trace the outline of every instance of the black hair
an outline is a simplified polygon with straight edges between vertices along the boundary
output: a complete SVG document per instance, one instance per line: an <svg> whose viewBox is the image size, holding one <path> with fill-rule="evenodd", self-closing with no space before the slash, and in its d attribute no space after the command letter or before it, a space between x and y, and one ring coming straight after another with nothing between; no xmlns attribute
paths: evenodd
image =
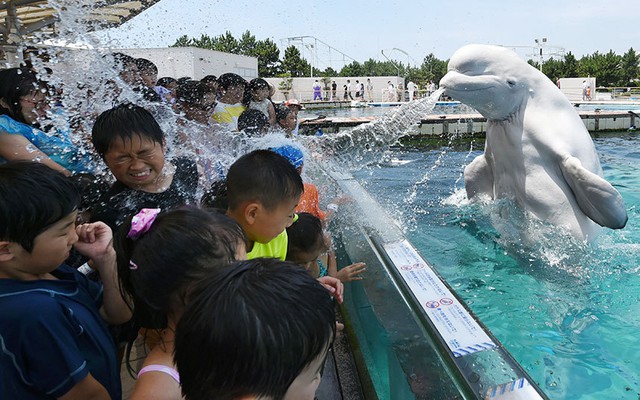
<svg viewBox="0 0 640 400"><path fill-rule="evenodd" d="M140 72L149 70L156 74L158 73L158 69L156 65L151 61L147 59L143 58L135 58L134 61L137 67Z"/></svg>
<svg viewBox="0 0 640 400"><path fill-rule="evenodd" d="M117 256L118 274L122 291L133 299L134 322L145 328L156 329L167 328L167 315L180 313L187 301L186 297L190 285L206 276L208 271L225 266L235 260L237 246L245 241L244 233L236 222L220 212L190 207L183 207L158 214L148 230L135 240L127 236L130 230L132 217L127 220L118 231L114 244Z"/></svg>
<svg viewBox="0 0 640 400"><path fill-rule="evenodd" d="M293 264L275 259L258 259L239 262L214 272L193 288L190 304L179 322L176 330L174 359L181 378L182 393L187 400L229 400L251 396L282 399L297 376L314 361L325 355L335 336L335 319L333 303L327 290L304 270Z"/></svg>
<svg viewBox="0 0 640 400"><path fill-rule="evenodd" d="M209 90L206 85L200 81L194 80L188 80L178 84L176 88L176 96L178 102L193 106L202 107L202 101L205 95Z"/></svg>
<svg viewBox="0 0 640 400"><path fill-rule="evenodd" d="M238 118L238 130L243 131L249 135L253 135L262 133L263 128L268 124L268 119L266 115L261 111L256 109L248 109L243 111Z"/></svg>
<svg viewBox="0 0 640 400"><path fill-rule="evenodd" d="M226 211L228 207L227 188L225 179L213 182L210 187L205 193L201 199L200 203L202 207L220 209Z"/></svg>
<svg viewBox="0 0 640 400"><path fill-rule="evenodd" d="M180 84L192 79L193 78L189 77L185 76L186 77L181 77L176 80L178 84Z"/></svg>
<svg viewBox="0 0 640 400"><path fill-rule="evenodd" d="M137 134L140 138L147 138L162 145L164 142L164 133L152 114L142 107L128 103L123 103L99 115L94 124L92 131L92 143L97 153L104 158L105 153L107 152L114 141L118 138L123 140L130 139Z"/></svg>
<svg viewBox="0 0 640 400"><path fill-rule="evenodd" d="M18 243L28 252L32 251L35 237L76 210L80 203L80 195L73 182L62 174L40 163L20 161L21 162L10 162L0 166L0 240Z"/></svg>
<svg viewBox="0 0 640 400"><path fill-rule="evenodd" d="M324 234L322 222L319 218L309 213L298 213L298 219L286 228L288 240L287 251L287 255L286 259L290 261L297 261L295 256L300 253L310 253L319 250L325 245L324 238Z"/></svg>
<svg viewBox="0 0 640 400"><path fill-rule="evenodd" d="M227 90L229 86L242 85L246 87L247 81L239 75L232 73L225 73L220 76L217 81L219 88Z"/></svg>
<svg viewBox="0 0 640 400"><path fill-rule="evenodd" d="M200 81L206 84L214 83L217 82L217 77L214 75L207 75L200 80Z"/></svg>
<svg viewBox="0 0 640 400"><path fill-rule="evenodd" d="M159 78L157 82L157 85L160 86L167 88L170 84L175 83L177 84L178 82L175 78L169 77L161 77L163 78Z"/></svg>
<svg viewBox="0 0 640 400"><path fill-rule="evenodd" d="M234 210L246 201L259 201L267 210L274 210L284 202L299 197L304 189L302 179L296 169L285 158L270 150L256 150L244 155L234 162L229 169L227 176L227 192L229 209Z"/></svg>
<svg viewBox="0 0 640 400"><path fill-rule="evenodd" d="M286 119L289 114L293 112L290 107L289 107L284 104L278 104L275 109L276 119L277 122L279 122Z"/></svg>
<svg viewBox="0 0 640 400"><path fill-rule="evenodd" d="M247 107L252 99L252 91L262 89L271 89L267 81L261 78L253 78L247 85L243 97L242 103Z"/></svg>
<svg viewBox="0 0 640 400"><path fill-rule="evenodd" d="M23 67L24 68L11 68L0 71L0 99L4 100L7 107L0 107L0 115L7 115L18 122L27 123L24 118L20 101L22 97L35 94L39 90L45 92L47 88L46 84L38 78L37 74L31 70Z"/></svg>
<svg viewBox="0 0 640 400"><path fill-rule="evenodd" d="M129 64L136 64L136 59L133 57L124 53L118 52L114 53L112 53L113 63L114 61L114 66L118 71L122 71L126 69L128 63Z"/></svg>

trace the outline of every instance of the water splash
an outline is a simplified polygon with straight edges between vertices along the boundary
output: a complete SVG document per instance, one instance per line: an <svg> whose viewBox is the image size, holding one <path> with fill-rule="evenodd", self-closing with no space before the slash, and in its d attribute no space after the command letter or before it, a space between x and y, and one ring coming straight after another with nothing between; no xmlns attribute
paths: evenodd
<svg viewBox="0 0 640 400"><path fill-rule="evenodd" d="M372 163L378 163L384 161L389 161L386 156L390 146L397 144L400 137L417 130L418 125L424 116L431 113L443 90L437 90L428 97L407 103L371 122L360 125L350 130L338 132L337 134L302 139L311 152L318 155L318 161L332 160L324 165L329 169L344 168L352 171L360 169Z"/></svg>

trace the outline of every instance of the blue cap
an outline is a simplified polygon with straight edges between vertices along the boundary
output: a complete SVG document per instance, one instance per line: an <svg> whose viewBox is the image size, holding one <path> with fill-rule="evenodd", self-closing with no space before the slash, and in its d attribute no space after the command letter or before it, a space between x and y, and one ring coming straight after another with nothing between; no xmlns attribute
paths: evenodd
<svg viewBox="0 0 640 400"><path fill-rule="evenodd" d="M291 145L284 145L277 147L271 148L271 150L285 158L296 168L300 168L304 161L304 156L302 151L298 148Z"/></svg>

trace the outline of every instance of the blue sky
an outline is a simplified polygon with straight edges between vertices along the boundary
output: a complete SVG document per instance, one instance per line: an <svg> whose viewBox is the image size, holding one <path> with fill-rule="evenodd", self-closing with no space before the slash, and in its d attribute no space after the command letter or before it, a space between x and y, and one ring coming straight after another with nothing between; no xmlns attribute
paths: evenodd
<svg viewBox="0 0 640 400"><path fill-rule="evenodd" d="M284 50L283 38L298 36L314 36L361 62L369 58L384 60L380 51L402 62L421 63L424 56L433 52L439 59L448 59L457 48L470 43L476 43L518 46L516 50L524 56L533 54L534 39L548 38L547 47L543 51L546 55L563 48L578 57L598 51L622 54L631 47L640 52L640 0L582 0L578 1L544 0L429 1L327 0L323 1L205 0L162 0L116 30L103 31L101 36L111 47L166 47L182 35L198 37L203 33L214 36L230 30L237 38L247 29L259 39L271 38ZM324 68L330 59L336 59L336 52L331 58L321 45L316 66ZM392 48L402 49L407 55Z"/></svg>

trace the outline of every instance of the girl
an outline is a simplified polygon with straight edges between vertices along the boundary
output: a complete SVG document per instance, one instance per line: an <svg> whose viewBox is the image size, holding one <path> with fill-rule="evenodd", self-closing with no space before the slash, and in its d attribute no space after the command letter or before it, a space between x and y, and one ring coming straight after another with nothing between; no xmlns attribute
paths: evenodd
<svg viewBox="0 0 640 400"><path fill-rule="evenodd" d="M270 87L267 81L261 78L252 79L247 86L243 103L247 109L255 109L261 111L268 119L269 124L272 126L276 124L276 117L275 108L270 98Z"/></svg>
<svg viewBox="0 0 640 400"><path fill-rule="evenodd" d="M346 282L364 279L360 274L364 272L366 268L364 263L355 263L343 268L338 271L334 254L328 254L324 257L326 261L327 267L319 258L329 251L328 240L323 230L321 219L309 213L298 213L298 219L287 228L288 243L286 260L291 261L306 268L309 272L311 276L315 278L327 276L335 277L341 281Z"/></svg>
<svg viewBox="0 0 640 400"><path fill-rule="evenodd" d="M231 73L225 73L217 79L219 95L219 100L213 109L213 113L210 118L209 123L223 128L230 131L237 131L237 124L238 118L246 108L242 103L244 96L246 85L246 80L237 74Z"/></svg>
<svg viewBox="0 0 640 400"><path fill-rule="evenodd" d="M47 88L44 82L40 81L34 72L26 68L10 68L0 72L0 162L24 160L31 161L38 161L66 175L78 172L91 172L93 168L89 152L83 152L71 141L70 132L60 129L52 129L47 133L41 123L50 111L49 101L47 97Z"/></svg>
<svg viewBox="0 0 640 400"><path fill-rule="evenodd" d="M239 225L228 217L215 211L192 208L182 208L162 213L157 209L144 209L126 222L120 231L116 243L116 248L119 277L122 291L132 299L135 323L147 330L144 335L145 343L151 350L144 361L130 400L151 399L181 400L180 379L173 362L173 348L175 328L188 301L188 294L192 285L206 276L213 270L227 265L233 260L246 258L244 235Z"/></svg>

